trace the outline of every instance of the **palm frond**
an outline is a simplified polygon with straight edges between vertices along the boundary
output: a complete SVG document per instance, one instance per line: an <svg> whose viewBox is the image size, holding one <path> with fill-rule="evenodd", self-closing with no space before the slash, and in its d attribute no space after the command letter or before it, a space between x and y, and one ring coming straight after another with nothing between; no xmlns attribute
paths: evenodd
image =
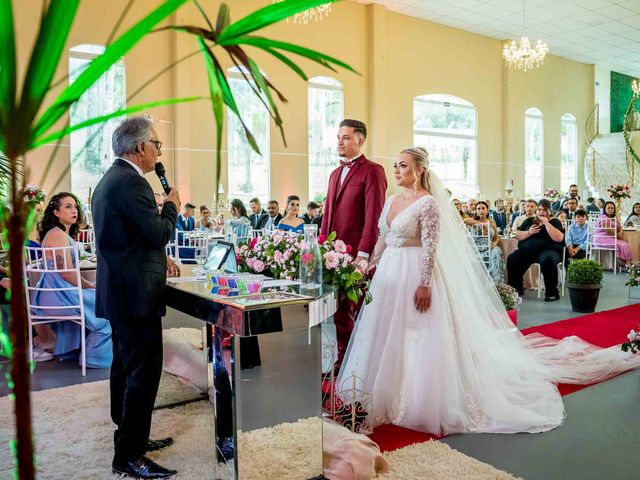
<svg viewBox="0 0 640 480"><path fill-rule="evenodd" d="M16 59L12 5L12 0L0 0L0 44L2 47L0 49L0 132L9 124L11 117L11 113L14 109L16 93ZM0 143L0 150L4 149L1 141Z"/></svg>

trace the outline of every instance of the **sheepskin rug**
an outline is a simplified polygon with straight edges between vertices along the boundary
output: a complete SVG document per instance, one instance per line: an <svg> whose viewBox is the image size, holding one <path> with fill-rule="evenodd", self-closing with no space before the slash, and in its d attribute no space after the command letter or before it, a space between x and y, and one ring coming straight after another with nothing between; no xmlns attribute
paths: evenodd
<svg viewBox="0 0 640 480"><path fill-rule="evenodd" d="M107 380L42 391L33 393L34 426L39 480L81 479L110 480L116 478L111 472L113 426L109 416L109 392ZM152 438L171 436L176 440L174 446L149 455L161 464L178 470L177 480L229 479L223 464L216 470L214 458L214 439L212 406L208 402L200 401L175 408L156 411L153 418ZM256 463L249 463L242 473L242 479L279 480L301 480L309 477L310 466L318 462L318 439L308 434L309 429L317 426L318 419L308 419L244 433L240 440L242 445L250 448ZM437 441L430 441L383 454L388 466L388 472L378 476L382 479L439 479L507 480L515 477L464 455ZM8 397L2 397L0 404L0 478L11 478L13 456L10 451L10 441L13 437L12 404Z"/></svg>

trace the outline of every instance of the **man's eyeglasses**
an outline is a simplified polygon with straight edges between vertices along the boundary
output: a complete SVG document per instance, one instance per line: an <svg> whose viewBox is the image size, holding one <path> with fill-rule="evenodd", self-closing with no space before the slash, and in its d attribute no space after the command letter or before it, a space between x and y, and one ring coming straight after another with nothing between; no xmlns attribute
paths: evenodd
<svg viewBox="0 0 640 480"><path fill-rule="evenodd" d="M151 143L153 143L156 147L158 151L160 151L162 146L162 142L158 140L155 140L151 139L146 142Z"/></svg>

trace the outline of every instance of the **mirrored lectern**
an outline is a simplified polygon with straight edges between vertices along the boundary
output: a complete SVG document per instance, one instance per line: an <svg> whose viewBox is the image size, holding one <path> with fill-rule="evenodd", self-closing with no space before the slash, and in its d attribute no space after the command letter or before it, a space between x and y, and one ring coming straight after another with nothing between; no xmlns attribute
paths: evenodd
<svg viewBox="0 0 640 480"><path fill-rule="evenodd" d="M322 479L321 343L321 323L335 313L336 303L334 289L325 286L322 291L305 291L297 287L263 289L260 294L228 297L228 292L211 293L211 286L204 281L168 283L166 305L206 322L209 330L209 346L210 382L215 388L210 390L214 407L216 438L211 438L212 454L217 456L217 471L212 473L212 478L240 480L259 478L256 474L276 462L283 462L282 471L286 471L286 463L296 457L299 446L285 438L273 443L273 451L265 451L263 440L299 429L313 455L304 474L295 480Z"/></svg>

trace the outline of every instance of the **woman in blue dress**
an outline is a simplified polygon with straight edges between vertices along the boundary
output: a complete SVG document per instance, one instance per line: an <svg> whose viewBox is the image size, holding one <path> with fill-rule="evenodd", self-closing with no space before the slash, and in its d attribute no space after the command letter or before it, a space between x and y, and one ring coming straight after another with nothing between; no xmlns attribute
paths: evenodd
<svg viewBox="0 0 640 480"><path fill-rule="evenodd" d="M292 231L298 233L303 233L305 223L303 219L299 217L300 198L296 195L292 195L287 198L286 216L281 219L277 227L279 230L288 231Z"/></svg>
<svg viewBox="0 0 640 480"><path fill-rule="evenodd" d="M76 246L74 239L77 235L81 221L81 213L78 208L78 200L72 193L63 192L53 196L45 209L39 228L41 244L44 248ZM112 365L112 348L111 327L108 321L95 315L95 284L85 279L81 279L83 300L85 315L86 343L86 366L92 368L106 368ZM54 356L66 356L73 353L75 355L81 346L81 331L79 325L70 321L65 321L53 324L56 332L56 341L54 351ZM41 306L52 306L75 305L79 303L77 290L60 290L56 291L36 291L34 303ZM37 287L57 289L69 288L77 285L77 278L74 272L54 272L43 274L38 282ZM51 314L52 310L43 308L40 314ZM68 251L68 265L74 260ZM63 265L64 260L57 260L57 266ZM49 263L54 259L47 259ZM71 314L65 311L60 313Z"/></svg>

